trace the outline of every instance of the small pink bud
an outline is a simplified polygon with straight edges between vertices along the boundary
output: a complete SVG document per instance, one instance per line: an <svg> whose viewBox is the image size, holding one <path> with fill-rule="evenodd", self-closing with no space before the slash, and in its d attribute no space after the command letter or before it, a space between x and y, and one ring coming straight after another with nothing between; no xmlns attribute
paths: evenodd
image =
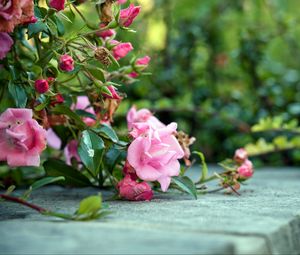
<svg viewBox="0 0 300 255"><path fill-rule="evenodd" d="M235 152L234 159L236 162L241 164L242 163L248 158L248 154L246 150L243 148L239 148L241 149L237 149Z"/></svg>
<svg viewBox="0 0 300 255"><path fill-rule="evenodd" d="M133 50L133 45L132 47L131 43L119 43L118 41L114 40L113 39L110 43L113 45L116 45L112 48L112 52L115 59L118 60L125 57L129 52Z"/></svg>
<svg viewBox="0 0 300 255"><path fill-rule="evenodd" d="M121 5L122 4L126 3L128 1L126 0L118 0L117 3Z"/></svg>
<svg viewBox="0 0 300 255"><path fill-rule="evenodd" d="M48 77L47 79L48 83L53 83L55 80L55 78L53 77Z"/></svg>
<svg viewBox="0 0 300 255"><path fill-rule="evenodd" d="M133 21L139 13L141 8L140 6L134 6L134 4L129 4L131 5L127 8L120 11L120 18L119 22L121 26L128 27L132 24Z"/></svg>
<svg viewBox="0 0 300 255"><path fill-rule="evenodd" d="M32 24L37 22L39 20L34 16L33 15L30 19L23 23L21 24L23 25L27 25Z"/></svg>
<svg viewBox="0 0 300 255"><path fill-rule="evenodd" d="M123 98L121 97L120 96L117 92L114 86L107 86L107 88L111 93L111 95L105 94L107 93L102 93L102 96L106 98L112 99L116 99L118 100Z"/></svg>
<svg viewBox="0 0 300 255"><path fill-rule="evenodd" d="M65 0L50 0L49 5L52 8L57 10L58 11L64 10L65 8Z"/></svg>
<svg viewBox="0 0 300 255"><path fill-rule="evenodd" d="M132 72L128 74L129 77L134 78L138 77L138 73L134 72Z"/></svg>
<svg viewBox="0 0 300 255"><path fill-rule="evenodd" d="M137 64L135 65L139 65L148 66L149 63L151 59L149 56L145 56L141 58L139 58L137 59L135 63Z"/></svg>
<svg viewBox="0 0 300 255"><path fill-rule="evenodd" d="M74 62L73 58L69 55L67 54L65 54L61 56L59 62L59 66L62 71L64 71L69 72L74 70Z"/></svg>
<svg viewBox="0 0 300 255"><path fill-rule="evenodd" d="M150 201L153 197L153 192L150 186L147 182L143 182L139 183L136 181L131 179L130 175L126 175L124 179L119 182L118 185L119 194L122 198L133 201Z"/></svg>
<svg viewBox="0 0 300 255"><path fill-rule="evenodd" d="M116 35L116 34L115 30L111 29L109 29L99 32L97 32L96 35L104 39L112 37ZM101 28L105 27L105 24L102 23L98 26Z"/></svg>
<svg viewBox="0 0 300 255"><path fill-rule="evenodd" d="M237 171L241 178L246 179L250 178L253 174L253 165L251 161L247 159L246 159L244 163L237 169Z"/></svg>
<svg viewBox="0 0 300 255"><path fill-rule="evenodd" d="M53 101L51 103L52 106L55 106L56 104L60 104L64 102L64 98L63 98L62 94L58 93L59 94L55 95L55 97Z"/></svg>
<svg viewBox="0 0 300 255"><path fill-rule="evenodd" d="M38 79L40 80L36 80L35 83L35 89L38 93L42 94L48 91L49 89L49 85L47 80L43 79Z"/></svg>

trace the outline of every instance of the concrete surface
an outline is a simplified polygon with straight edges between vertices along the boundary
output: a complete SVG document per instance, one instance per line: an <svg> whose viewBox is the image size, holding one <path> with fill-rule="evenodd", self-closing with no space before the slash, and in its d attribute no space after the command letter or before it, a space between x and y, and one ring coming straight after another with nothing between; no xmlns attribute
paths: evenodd
<svg viewBox="0 0 300 255"><path fill-rule="evenodd" d="M157 194L152 202L131 202L119 201L109 202L109 208L113 213L104 219L90 222L69 222L43 216L31 210L16 204L0 202L0 254L300 254L300 169L266 169L258 169L248 185L242 186L240 197L221 193L204 195L195 200L188 196L175 194ZM32 202L61 212L73 212L82 198L88 195L95 194L98 190L89 188L79 189L66 189L56 186L49 186L35 192L32 197ZM110 195L104 192L104 196Z"/></svg>

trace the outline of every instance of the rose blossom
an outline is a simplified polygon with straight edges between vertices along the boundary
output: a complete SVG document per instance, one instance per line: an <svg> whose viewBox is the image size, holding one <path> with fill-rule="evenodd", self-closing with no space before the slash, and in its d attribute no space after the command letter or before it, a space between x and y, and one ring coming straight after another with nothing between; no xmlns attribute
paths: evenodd
<svg viewBox="0 0 300 255"><path fill-rule="evenodd" d="M121 99L120 95L117 92L114 86L107 86L107 89L110 91L111 95L110 95L106 93L102 92L102 96L106 98L119 100L120 99Z"/></svg>
<svg viewBox="0 0 300 255"><path fill-rule="evenodd" d="M14 29L17 25L29 22L34 15L34 4L33 0L4 0L0 1L0 32L13 32Z"/></svg>
<svg viewBox="0 0 300 255"><path fill-rule="evenodd" d="M62 143L60 138L57 135L52 128L50 128L47 130L46 137L48 146L49 146L55 149L59 150L61 146Z"/></svg>
<svg viewBox="0 0 300 255"><path fill-rule="evenodd" d="M144 130L148 128L148 127L157 128L162 128L166 126L161 122L147 109L141 109L137 111L136 107L134 105L128 112L126 118L127 118L127 122L128 130L144 129ZM143 124L148 124L146 125L141 125Z"/></svg>
<svg viewBox="0 0 300 255"><path fill-rule="evenodd" d="M238 167L237 171L241 178L246 179L250 178L253 174L253 165L251 161L247 159L246 159L244 163L239 167Z"/></svg>
<svg viewBox="0 0 300 255"><path fill-rule="evenodd" d="M178 176L180 171L180 164L178 160L184 156L184 152L173 134L177 128L177 123L170 123L168 126L154 130L151 129L146 133L138 137L129 145L127 158L128 162L135 170L137 175L141 180L148 181L157 181L160 183L162 191L166 191L170 184L172 176Z"/></svg>
<svg viewBox="0 0 300 255"><path fill-rule="evenodd" d="M118 183L117 187L119 191L119 194L122 198L133 201L149 201L151 200L153 196L153 192L150 186L147 182L143 182L139 183L136 181L131 179L130 175L126 175L123 180L122 180Z"/></svg>
<svg viewBox="0 0 300 255"><path fill-rule="evenodd" d="M104 39L115 36L116 34L115 30L111 29L106 29L108 30L101 31L96 33L96 35ZM101 28L105 27L105 24L102 23L98 26Z"/></svg>
<svg viewBox="0 0 300 255"><path fill-rule="evenodd" d="M65 54L61 56L59 60L59 66L62 71L66 71L69 72L74 70L74 62L73 58L69 55L67 54Z"/></svg>
<svg viewBox="0 0 300 255"><path fill-rule="evenodd" d="M133 50L131 43L121 43L115 40L111 40L110 42L112 45L116 45L112 48L112 52L115 59L118 60L125 57L129 52Z"/></svg>
<svg viewBox="0 0 300 255"><path fill-rule="evenodd" d="M43 79L38 79L40 80L36 80L35 83L35 89L38 93L42 94L48 91L49 89L49 85L47 80Z"/></svg>
<svg viewBox="0 0 300 255"><path fill-rule="evenodd" d="M12 39L9 35L10 34L0 32L0 60L5 58L7 54L10 50L13 44L14 43Z"/></svg>
<svg viewBox="0 0 300 255"><path fill-rule="evenodd" d="M32 119L33 114L31 109L20 109L8 108L5 112L0 115L0 161L7 161L8 166L39 166L40 162L40 156L41 152L45 149L46 145L46 131L40 126L36 120Z"/></svg>
<svg viewBox="0 0 300 255"><path fill-rule="evenodd" d="M134 4L129 4L131 5L127 8L120 11L120 18L119 22L121 26L128 27L132 24L133 21L139 13L141 8L140 6L134 6Z"/></svg>
<svg viewBox="0 0 300 255"><path fill-rule="evenodd" d="M77 98L77 102L71 106L71 109L74 110L78 109L79 110L83 110L94 115L95 115L95 113L94 108L90 106L90 102L88 97L86 96L78 96ZM91 126L95 124L96 122L96 120L92 118L88 117L84 117L82 120L89 126Z"/></svg>
<svg viewBox="0 0 300 255"><path fill-rule="evenodd" d="M66 159L66 163L69 165L71 165L72 158L74 158L79 162L81 162L80 155L79 157L78 150L78 142L74 139L75 140L71 140L67 145L64 150L64 154Z"/></svg>
<svg viewBox="0 0 300 255"><path fill-rule="evenodd" d="M248 158L248 154L246 150L243 148L239 148L241 149L237 149L235 152L234 159L236 162L241 164L242 163Z"/></svg>
<svg viewBox="0 0 300 255"><path fill-rule="evenodd" d="M50 0L49 5L50 7L56 9L58 11L64 10L65 6L65 0Z"/></svg>

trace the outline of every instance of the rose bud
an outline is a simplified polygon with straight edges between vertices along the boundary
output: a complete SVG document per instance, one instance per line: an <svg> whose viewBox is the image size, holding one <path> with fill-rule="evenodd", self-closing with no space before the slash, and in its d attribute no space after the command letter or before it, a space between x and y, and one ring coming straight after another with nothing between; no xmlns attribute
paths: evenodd
<svg viewBox="0 0 300 255"><path fill-rule="evenodd" d="M120 197L121 197L127 200L136 201L149 201L151 200L153 196L153 192L150 186L147 182L143 182L139 183L134 180L130 179L130 175L126 175L125 178L118 183L117 188L118 188Z"/></svg>
<svg viewBox="0 0 300 255"><path fill-rule="evenodd" d="M235 152L234 159L237 163L241 164L248 158L248 154L246 150L243 148L239 148L241 149L237 149Z"/></svg>
<svg viewBox="0 0 300 255"><path fill-rule="evenodd" d="M134 6L134 4L129 4L131 5L127 8L120 11L120 17L119 24L124 27L129 27L132 23L133 21L139 13L141 8L140 6Z"/></svg>
<svg viewBox="0 0 300 255"><path fill-rule="evenodd" d="M59 62L59 66L62 71L64 71L69 72L74 70L74 62L73 58L69 55L67 54L65 54L61 56Z"/></svg>
<svg viewBox="0 0 300 255"><path fill-rule="evenodd" d="M59 93L56 95L55 96L55 97L53 101L51 103L52 106L55 106L56 104L60 104L64 102L64 100L63 96Z"/></svg>
<svg viewBox="0 0 300 255"><path fill-rule="evenodd" d="M116 45L112 48L112 52L115 59L118 60L125 57L129 52L133 50L131 43L119 43L118 41L114 40L112 40L111 43L112 45Z"/></svg>
<svg viewBox="0 0 300 255"><path fill-rule="evenodd" d="M117 3L121 5L122 4L126 3L128 1L126 0L118 0Z"/></svg>
<svg viewBox="0 0 300 255"><path fill-rule="evenodd" d="M53 77L48 77L47 79L48 83L53 83L56 79Z"/></svg>
<svg viewBox="0 0 300 255"><path fill-rule="evenodd" d="M43 79L38 79L40 80L36 80L35 83L35 89L38 93L42 94L47 92L49 89L49 85L47 80Z"/></svg>
<svg viewBox="0 0 300 255"><path fill-rule="evenodd" d="M64 10L65 8L65 0L50 0L49 5L52 8L57 10L58 11Z"/></svg>
<svg viewBox="0 0 300 255"><path fill-rule="evenodd" d="M96 33L96 35L104 39L112 37L116 35L116 34L115 30L111 29L106 29L108 30L101 31ZM101 28L105 27L105 24L102 23L98 26Z"/></svg>
<svg viewBox="0 0 300 255"><path fill-rule="evenodd" d="M134 68L139 71L142 71L146 69L151 59L149 56L145 56L145 57L137 59L134 64ZM134 78L138 77L140 75L136 72L132 72L128 74L129 77Z"/></svg>
<svg viewBox="0 0 300 255"><path fill-rule="evenodd" d="M247 159L246 159L244 163L237 169L237 171L239 175L242 179L246 179L250 178L253 174L254 170L253 172L253 165L251 161Z"/></svg>
<svg viewBox="0 0 300 255"><path fill-rule="evenodd" d="M32 16L30 19L23 23L21 24L23 25L27 25L36 23L38 20L35 16Z"/></svg>
<svg viewBox="0 0 300 255"><path fill-rule="evenodd" d="M123 98L121 97L120 96L117 92L114 86L107 86L107 89L110 91L111 95L108 94L104 92L102 92L102 96L106 98L112 99L116 99L118 100Z"/></svg>

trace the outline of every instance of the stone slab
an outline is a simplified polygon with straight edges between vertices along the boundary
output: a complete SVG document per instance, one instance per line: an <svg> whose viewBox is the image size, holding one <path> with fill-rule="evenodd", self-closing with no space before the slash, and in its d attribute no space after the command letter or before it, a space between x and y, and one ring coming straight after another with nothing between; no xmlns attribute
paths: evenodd
<svg viewBox="0 0 300 255"><path fill-rule="evenodd" d="M106 218L91 222L69 222L46 217L40 215L31 210L18 205L4 202L0 203L0 254L300 254L300 169L265 169L256 170L254 178L246 185L242 187L241 196L227 195L220 193L201 196L196 201L185 195L157 193L153 202L131 202L119 201L109 202L110 209L113 213ZM83 197L100 192L93 188L76 189L66 189L56 186L51 186L36 191L32 197L32 201L42 206L64 212L73 212ZM197 169L191 171L191 178L197 178ZM104 197L110 196L108 192L103 192Z"/></svg>

